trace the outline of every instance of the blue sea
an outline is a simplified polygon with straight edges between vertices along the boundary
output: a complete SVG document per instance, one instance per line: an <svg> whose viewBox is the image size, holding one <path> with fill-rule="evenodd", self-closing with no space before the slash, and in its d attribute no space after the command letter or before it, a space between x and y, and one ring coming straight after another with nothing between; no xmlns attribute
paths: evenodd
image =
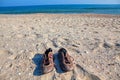
<svg viewBox="0 0 120 80"><path fill-rule="evenodd" d="M0 14L25 14L40 13L53 13L60 14L58 13L62 14L60 13L67 14L79 14L84 13L88 13L92 14L90 13L97 14L109 14L120 15L120 4L108 5L94 5L90 4L92 5L85 4L87 5L83 4L85 5L47 5L31 6L23 6L7 7L0 7Z"/></svg>

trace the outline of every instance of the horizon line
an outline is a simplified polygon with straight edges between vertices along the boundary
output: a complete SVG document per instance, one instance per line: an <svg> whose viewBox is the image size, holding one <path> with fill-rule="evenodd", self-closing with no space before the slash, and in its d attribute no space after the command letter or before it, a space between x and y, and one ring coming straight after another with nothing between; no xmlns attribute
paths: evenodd
<svg viewBox="0 0 120 80"><path fill-rule="evenodd" d="M9 6L0 6L1 7L17 7L30 6L51 6L64 5L120 5L120 4L45 4L37 5L33 4L35 5L21 5Z"/></svg>

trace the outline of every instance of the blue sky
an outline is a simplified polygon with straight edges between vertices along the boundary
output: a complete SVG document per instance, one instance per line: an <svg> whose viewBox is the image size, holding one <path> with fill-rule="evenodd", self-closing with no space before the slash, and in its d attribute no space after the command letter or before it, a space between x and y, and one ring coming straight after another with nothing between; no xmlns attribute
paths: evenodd
<svg viewBox="0 0 120 80"><path fill-rule="evenodd" d="M58 4L120 4L120 0L0 0L0 6L17 6L30 5L45 5Z"/></svg>

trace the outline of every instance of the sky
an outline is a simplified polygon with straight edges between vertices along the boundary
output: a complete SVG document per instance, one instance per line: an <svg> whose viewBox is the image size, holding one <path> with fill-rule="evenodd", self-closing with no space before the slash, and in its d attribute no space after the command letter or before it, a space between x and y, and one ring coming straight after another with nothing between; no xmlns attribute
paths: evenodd
<svg viewBox="0 0 120 80"><path fill-rule="evenodd" d="M0 6L23 6L27 5L25 6L30 5L49 5L62 4L120 4L120 0L0 0Z"/></svg>

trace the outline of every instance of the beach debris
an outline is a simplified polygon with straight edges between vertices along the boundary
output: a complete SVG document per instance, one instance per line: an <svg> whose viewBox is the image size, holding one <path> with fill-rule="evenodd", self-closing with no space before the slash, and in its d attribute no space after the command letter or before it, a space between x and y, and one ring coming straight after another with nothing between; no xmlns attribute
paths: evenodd
<svg viewBox="0 0 120 80"><path fill-rule="evenodd" d="M80 54L81 54L81 51L76 49L75 51Z"/></svg>
<svg viewBox="0 0 120 80"><path fill-rule="evenodd" d="M44 37L40 34L36 34L38 33L34 34L38 37L36 38L41 38Z"/></svg>
<svg viewBox="0 0 120 80"><path fill-rule="evenodd" d="M83 52L88 54L89 52L86 50Z"/></svg>
<svg viewBox="0 0 120 80"><path fill-rule="evenodd" d="M79 47L77 45L73 44L71 45L74 47Z"/></svg>
<svg viewBox="0 0 120 80"><path fill-rule="evenodd" d="M104 48L112 48L114 46L112 44L105 41L103 45Z"/></svg>
<svg viewBox="0 0 120 80"><path fill-rule="evenodd" d="M120 47L120 43L115 43L115 46Z"/></svg>
<svg viewBox="0 0 120 80"><path fill-rule="evenodd" d="M18 75L21 75L21 73L18 73Z"/></svg>

